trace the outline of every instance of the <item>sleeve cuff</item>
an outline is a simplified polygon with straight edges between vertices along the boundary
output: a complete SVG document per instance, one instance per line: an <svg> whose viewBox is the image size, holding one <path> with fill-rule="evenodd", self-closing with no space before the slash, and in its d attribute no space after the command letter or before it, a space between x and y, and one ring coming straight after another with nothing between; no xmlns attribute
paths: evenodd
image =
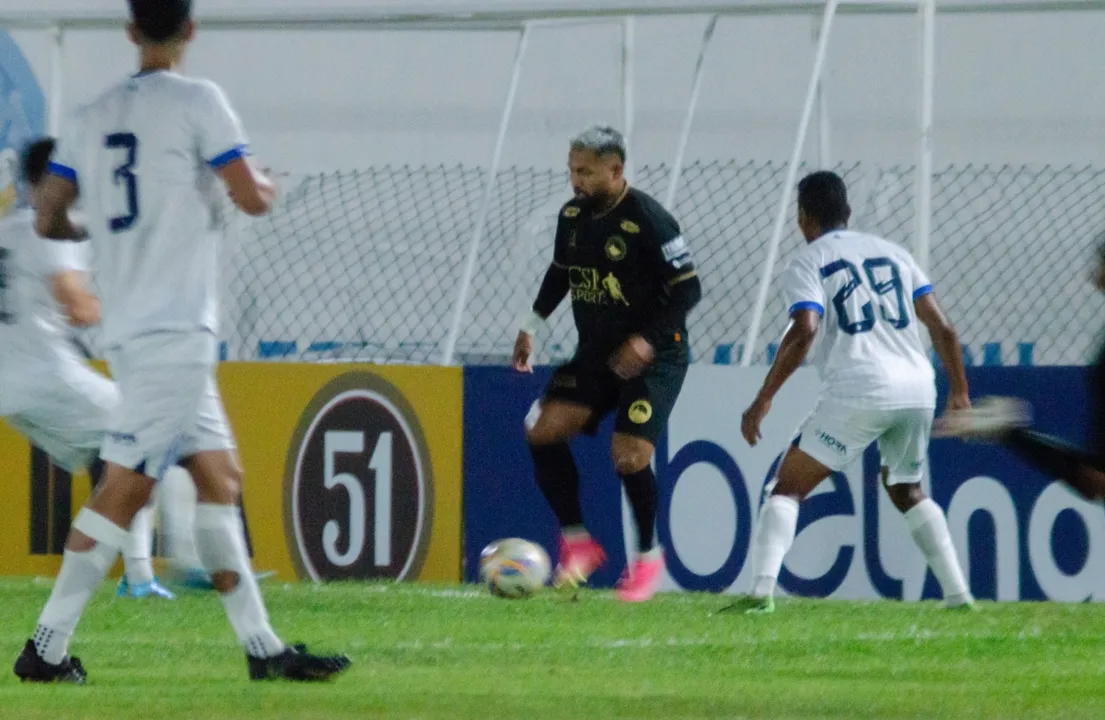
<svg viewBox="0 0 1105 720"><path fill-rule="evenodd" d="M810 301L805 301L801 302L797 302L790 307L788 314L792 315L797 312L803 310L812 310L818 313L818 315L823 316L824 314L824 309L822 305L816 302Z"/></svg>
<svg viewBox="0 0 1105 720"><path fill-rule="evenodd" d="M208 165L214 169L218 170L235 160L250 155L249 145L241 144L230 149L216 156L208 161Z"/></svg>
<svg viewBox="0 0 1105 720"><path fill-rule="evenodd" d="M49 162L47 167L48 173L61 177L75 184L77 183L78 177L76 170L68 166L55 162Z"/></svg>
<svg viewBox="0 0 1105 720"><path fill-rule="evenodd" d="M926 295L930 294L934 292L934 287L930 284L916 289L913 293L913 299L916 300Z"/></svg>

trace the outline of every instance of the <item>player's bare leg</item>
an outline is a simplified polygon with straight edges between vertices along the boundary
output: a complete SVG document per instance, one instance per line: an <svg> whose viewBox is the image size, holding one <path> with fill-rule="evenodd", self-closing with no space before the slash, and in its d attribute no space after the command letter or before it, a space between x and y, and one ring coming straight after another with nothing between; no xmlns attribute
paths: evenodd
<svg viewBox="0 0 1105 720"><path fill-rule="evenodd" d="M222 601L230 623L246 653L250 677L255 680L282 678L297 680L324 680L347 669L351 662L344 656L321 657L308 654L305 647L288 648L277 636L270 625L266 609L250 564L238 502L241 490L242 470L235 453L229 450L198 452L182 464L193 476L197 491L197 506L195 516L195 537L199 555Z"/></svg>
<svg viewBox="0 0 1105 720"><path fill-rule="evenodd" d="M830 469L797 447L790 447L779 468L770 493L761 510L750 553L753 573L752 593L726 609L754 613L769 613L774 611L773 595L784 558L794 542L796 531L799 503L831 473Z"/></svg>
<svg viewBox="0 0 1105 720"><path fill-rule="evenodd" d="M655 526L658 503L657 481L651 466L651 462L655 449L652 443L642 438L623 433L615 433L612 443L612 457L616 471L623 484L633 512L638 535L637 557L629 559L624 575L619 582L616 594L619 599L628 602L641 602L650 599L659 587L664 566L662 550L655 542Z"/></svg>
<svg viewBox="0 0 1105 720"><path fill-rule="evenodd" d="M889 468L883 467L881 472L883 484L893 504L903 514L915 543L922 552L940 584L947 608L973 608L973 601L953 545L944 512L936 503L926 496L919 483L890 483Z"/></svg>
<svg viewBox="0 0 1105 720"><path fill-rule="evenodd" d="M559 560L553 583L559 587L574 587L585 581L606 559L605 553L599 544L591 538L583 523L579 492L579 473L568 442L582 432L591 419L592 411L586 406L555 400L547 400L536 403L526 419L526 434L534 464L536 482L557 518L562 532Z"/></svg>
<svg viewBox="0 0 1105 720"><path fill-rule="evenodd" d="M25 681L83 683L86 675L78 659L68 657L68 643L90 598L102 582L120 551L130 540L129 528L136 513L148 503L154 480L112 463L106 463L104 479L98 484L88 502L75 519L67 542L62 564L50 597L40 617L33 639L28 641L15 666L15 674Z"/></svg>

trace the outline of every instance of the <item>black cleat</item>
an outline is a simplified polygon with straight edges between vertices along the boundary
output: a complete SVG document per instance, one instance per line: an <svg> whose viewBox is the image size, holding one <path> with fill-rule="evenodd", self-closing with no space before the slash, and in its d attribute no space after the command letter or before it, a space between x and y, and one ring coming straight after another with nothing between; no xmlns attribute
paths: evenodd
<svg viewBox="0 0 1105 720"><path fill-rule="evenodd" d="M14 666L14 673L24 682L52 683L52 682L82 685L86 683L87 675L78 657L67 656L57 665L48 663L39 656L33 641L29 639Z"/></svg>
<svg viewBox="0 0 1105 720"><path fill-rule="evenodd" d="M296 681L324 681L348 669L352 663L346 655L318 656L309 654L305 645L300 644L285 649L280 655L267 658L259 658L247 655L248 668L251 680L286 679Z"/></svg>

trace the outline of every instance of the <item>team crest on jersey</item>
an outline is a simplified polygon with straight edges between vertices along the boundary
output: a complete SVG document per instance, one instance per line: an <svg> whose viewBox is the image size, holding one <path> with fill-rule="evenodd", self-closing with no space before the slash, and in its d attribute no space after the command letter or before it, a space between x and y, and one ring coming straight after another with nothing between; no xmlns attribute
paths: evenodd
<svg viewBox="0 0 1105 720"><path fill-rule="evenodd" d="M638 425L647 423L651 419L653 410L650 403L646 400L637 400L628 408L628 417L630 421Z"/></svg>
<svg viewBox="0 0 1105 720"><path fill-rule="evenodd" d="M576 206L568 206L564 208L562 215L566 218L574 218L578 216L580 212L580 208Z"/></svg>
<svg viewBox="0 0 1105 720"><path fill-rule="evenodd" d="M619 236L612 236L607 241L605 247L605 251L608 258L613 261L620 261L626 256L627 250L627 246L625 240Z"/></svg>
<svg viewBox="0 0 1105 720"><path fill-rule="evenodd" d="M629 220L624 220L620 226L623 231L629 234L636 234L640 232L640 227L635 223Z"/></svg>

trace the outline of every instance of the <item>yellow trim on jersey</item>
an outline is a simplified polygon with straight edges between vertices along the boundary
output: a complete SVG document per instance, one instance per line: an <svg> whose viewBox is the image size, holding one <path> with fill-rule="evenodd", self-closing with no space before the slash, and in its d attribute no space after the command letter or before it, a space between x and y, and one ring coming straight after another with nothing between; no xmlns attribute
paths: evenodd
<svg viewBox="0 0 1105 720"><path fill-rule="evenodd" d="M678 276L668 281L668 286L673 286L696 276L698 271L693 270Z"/></svg>

